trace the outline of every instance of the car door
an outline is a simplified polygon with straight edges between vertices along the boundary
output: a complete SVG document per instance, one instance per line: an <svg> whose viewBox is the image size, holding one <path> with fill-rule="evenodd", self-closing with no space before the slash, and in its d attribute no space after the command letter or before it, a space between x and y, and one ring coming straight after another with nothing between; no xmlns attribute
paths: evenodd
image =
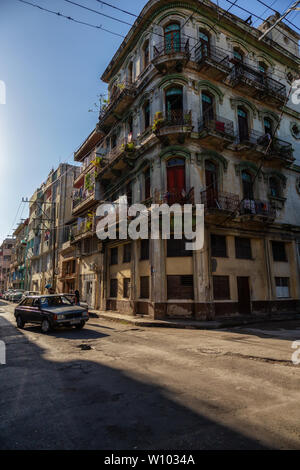
<svg viewBox="0 0 300 470"><path fill-rule="evenodd" d="M40 304L39 299L33 299L31 313L32 319L31 321L35 323L40 323L42 320L42 311L40 307Z"/></svg>
<svg viewBox="0 0 300 470"><path fill-rule="evenodd" d="M32 299L30 298L26 298L20 307L20 312L22 316L22 318L25 323L33 321L32 320Z"/></svg>

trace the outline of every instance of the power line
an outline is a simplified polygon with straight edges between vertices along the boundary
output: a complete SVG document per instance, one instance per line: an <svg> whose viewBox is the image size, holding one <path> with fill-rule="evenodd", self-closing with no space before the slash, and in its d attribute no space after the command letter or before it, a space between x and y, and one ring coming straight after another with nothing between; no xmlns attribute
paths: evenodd
<svg viewBox="0 0 300 470"><path fill-rule="evenodd" d="M272 8L273 7L267 4L264 1L260 0L256 0L260 3L265 6L269 9L276 13L278 13L278 11ZM285 17L286 22L287 22L292 25L292 26L300 31L300 28L293 23L289 20L286 18Z"/></svg>
<svg viewBox="0 0 300 470"><path fill-rule="evenodd" d="M77 3L70 0L63 0L66 2L70 4L74 5L78 7L105 17L121 23L126 25L133 26L132 24L128 22L103 13L85 6Z"/></svg>
<svg viewBox="0 0 300 470"><path fill-rule="evenodd" d="M125 36L123 35L115 32L102 27L102 25L96 25L78 20L71 17L55 11L42 7L39 5L29 2L25 0L16 0L22 3L39 9L46 12L56 15L56 16L64 18L71 21L75 23L81 24L89 27L107 32L116 36L122 37L124 40Z"/></svg>

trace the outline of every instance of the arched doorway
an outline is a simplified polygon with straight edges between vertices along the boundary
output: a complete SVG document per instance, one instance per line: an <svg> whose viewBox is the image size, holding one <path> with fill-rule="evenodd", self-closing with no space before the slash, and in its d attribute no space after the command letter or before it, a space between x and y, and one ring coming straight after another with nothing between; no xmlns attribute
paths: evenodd
<svg viewBox="0 0 300 470"><path fill-rule="evenodd" d="M215 207L217 207L218 193L218 166L213 162L209 160L205 160L205 171L206 193L206 199L208 208Z"/></svg>
<svg viewBox="0 0 300 470"><path fill-rule="evenodd" d="M242 107L238 107L237 114L238 112L238 124L239 138L240 142L249 141L249 131L248 118L248 114L246 110Z"/></svg>
<svg viewBox="0 0 300 470"><path fill-rule="evenodd" d="M200 29L199 32L199 45L197 49L197 52L198 60L202 60L204 58L209 56L210 48L210 37L207 31L205 30Z"/></svg>
<svg viewBox="0 0 300 470"><path fill-rule="evenodd" d="M180 25L177 23L172 23L165 27L164 31L165 47L165 53L168 54L176 52L180 52L180 44L181 40L180 29Z"/></svg>
<svg viewBox="0 0 300 470"><path fill-rule="evenodd" d="M181 124L183 119L183 91L182 87L178 86L177 87L173 87L166 90L165 99L166 111L167 119L175 124Z"/></svg>
<svg viewBox="0 0 300 470"><path fill-rule="evenodd" d="M253 188L253 184L252 177L250 173L246 171L243 171L242 174L243 195L243 198L246 200L254 200Z"/></svg>
<svg viewBox="0 0 300 470"><path fill-rule="evenodd" d="M167 202L171 204L177 202L182 203L185 201L186 193L185 168L185 160L182 158L178 158L174 157L167 161Z"/></svg>

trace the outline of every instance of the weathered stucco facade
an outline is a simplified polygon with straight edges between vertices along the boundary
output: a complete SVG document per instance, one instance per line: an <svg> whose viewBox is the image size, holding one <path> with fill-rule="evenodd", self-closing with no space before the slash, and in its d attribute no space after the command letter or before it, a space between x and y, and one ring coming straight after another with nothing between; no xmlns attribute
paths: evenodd
<svg viewBox="0 0 300 470"><path fill-rule="evenodd" d="M298 34L281 24L276 29L276 42L270 37L257 41L265 24L256 30L240 19L219 9L211 2L195 0L175 1L151 0L146 6L101 78L108 83L110 99L101 110L97 126L75 155L75 160L83 163L82 176L75 181L76 203L73 198L73 216L79 218L73 227L72 244L77 247L79 263L77 286L82 288L86 297L85 282L92 282L88 287L92 307L134 314L147 314L155 318L182 317L208 320L221 315L299 310L300 170L300 120L299 105L293 103L293 81L299 77ZM116 202L125 194L129 203L194 203L203 203L205 207L205 244L203 250L187 253L177 240L121 241L99 241L95 235L96 222L95 211L99 202Z"/></svg>

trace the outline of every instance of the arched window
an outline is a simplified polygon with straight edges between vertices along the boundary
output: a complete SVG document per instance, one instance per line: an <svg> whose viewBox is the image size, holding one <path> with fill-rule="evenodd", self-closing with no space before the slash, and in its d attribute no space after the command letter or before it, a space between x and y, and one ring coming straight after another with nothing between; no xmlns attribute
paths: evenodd
<svg viewBox="0 0 300 470"><path fill-rule="evenodd" d="M234 48L233 53L234 58L238 61L242 63L243 63L244 59L244 55L242 51L238 48Z"/></svg>
<svg viewBox="0 0 300 470"><path fill-rule="evenodd" d="M205 91L206 92L202 92L201 98L202 106L202 111L203 121L206 122L214 119L214 97L209 93Z"/></svg>
<svg viewBox="0 0 300 470"><path fill-rule="evenodd" d="M147 129L150 125L150 103L148 99L144 104L143 107L144 125L144 129Z"/></svg>
<svg viewBox="0 0 300 470"><path fill-rule="evenodd" d="M216 207L218 199L218 166L213 162L209 160L205 160L205 172L206 194L206 198L208 206L209 207Z"/></svg>
<svg viewBox="0 0 300 470"><path fill-rule="evenodd" d="M253 184L252 177L250 173L246 171L242 171L242 176L243 194L243 198L248 200L252 200L254 199L253 190Z"/></svg>
<svg viewBox="0 0 300 470"><path fill-rule="evenodd" d="M145 191L145 200L149 199L151 194L151 182L150 167L148 167L144 172Z"/></svg>
<svg viewBox="0 0 300 470"><path fill-rule="evenodd" d="M133 82L133 64L131 61L128 67L128 82L131 83Z"/></svg>
<svg viewBox="0 0 300 470"><path fill-rule="evenodd" d="M269 182L270 193L272 197L280 197L281 195L280 183L277 177L270 177Z"/></svg>
<svg viewBox="0 0 300 470"><path fill-rule="evenodd" d="M175 202L181 199L180 198L185 196L186 189L185 180L185 160L182 158L178 158L174 157L167 161L167 192L169 193L168 198L168 202Z"/></svg>
<svg viewBox="0 0 300 470"><path fill-rule="evenodd" d="M143 48L143 65L145 69L148 65L150 61L150 55L149 40L147 40L144 45Z"/></svg>
<svg viewBox="0 0 300 470"><path fill-rule="evenodd" d="M239 136L240 142L248 141L249 139L249 130L248 117L248 113L245 108L241 107L238 107L237 111L238 117L238 124Z"/></svg>
<svg viewBox="0 0 300 470"><path fill-rule="evenodd" d="M266 74L268 70L268 66L265 63L265 62L260 61L258 65L259 71L264 74Z"/></svg>
<svg viewBox="0 0 300 470"><path fill-rule="evenodd" d="M165 27L164 31L165 45L165 52L168 54L175 52L180 52L181 35L180 34L180 25L177 23L172 23Z"/></svg>
<svg viewBox="0 0 300 470"><path fill-rule="evenodd" d="M183 88L179 86L175 86L177 87L172 87L167 89L165 94L167 119L172 121L176 126L176 123L181 124L183 119Z"/></svg>
<svg viewBox="0 0 300 470"><path fill-rule="evenodd" d="M265 134L272 136L273 132L273 123L271 119L269 118L264 118L264 130Z"/></svg>
<svg viewBox="0 0 300 470"><path fill-rule="evenodd" d="M197 49L197 53L199 60L201 60L205 57L209 56L210 48L210 36L208 32L206 30L200 29L199 32L199 45Z"/></svg>

